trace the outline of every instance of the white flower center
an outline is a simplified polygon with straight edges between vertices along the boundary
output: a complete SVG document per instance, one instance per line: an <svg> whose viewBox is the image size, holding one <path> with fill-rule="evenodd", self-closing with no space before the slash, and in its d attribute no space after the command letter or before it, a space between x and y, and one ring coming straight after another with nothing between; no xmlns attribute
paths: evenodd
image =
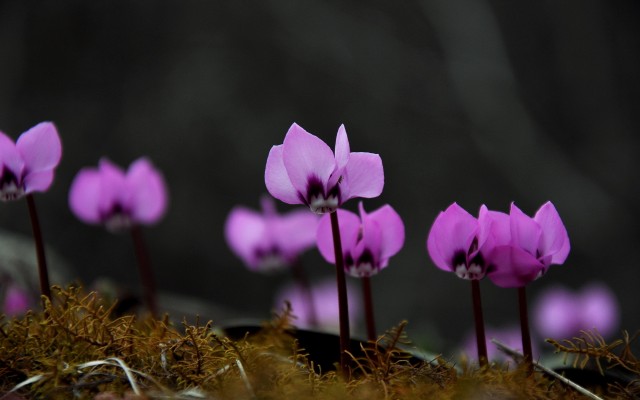
<svg viewBox="0 0 640 400"><path fill-rule="evenodd" d="M104 224L107 230L113 233L122 232L122 231L130 229L132 225L132 221L127 214L122 213L114 213L109 216L104 222Z"/></svg>
<svg viewBox="0 0 640 400"><path fill-rule="evenodd" d="M458 277L463 279L470 280L478 280L483 278L485 274L484 273L481 266L475 263L471 263L467 268L466 264L460 264L455 267L455 272Z"/></svg>
<svg viewBox="0 0 640 400"><path fill-rule="evenodd" d="M288 262L281 255L272 253L261 257L259 261L259 271L262 272L267 273L279 270L281 270L287 266L288 266Z"/></svg>
<svg viewBox="0 0 640 400"><path fill-rule="evenodd" d="M309 202L309 206L312 212L318 214L322 214L329 213L335 211L338 207L338 196L332 195L327 198L319 194L310 197Z"/></svg>
<svg viewBox="0 0 640 400"><path fill-rule="evenodd" d="M22 186L18 187L15 181L11 180L4 183L0 189L0 200L5 201L9 201L18 199L24 196L24 190Z"/></svg>
<svg viewBox="0 0 640 400"><path fill-rule="evenodd" d="M369 277L375 274L375 269L372 263L368 262L360 263L351 266L347 268L349 275L360 278L365 277Z"/></svg>

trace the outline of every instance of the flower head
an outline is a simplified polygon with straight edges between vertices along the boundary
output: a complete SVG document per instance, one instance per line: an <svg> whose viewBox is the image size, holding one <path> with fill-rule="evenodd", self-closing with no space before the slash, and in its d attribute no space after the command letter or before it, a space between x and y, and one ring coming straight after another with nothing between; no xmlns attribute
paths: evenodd
<svg viewBox="0 0 640 400"><path fill-rule="evenodd" d="M581 330L590 330L595 328L602 335L606 337L612 334L617 330L620 316L616 296L608 287L600 283L595 283L584 287L579 293L560 286L553 287L541 293L535 304L534 311L536 327L542 336L554 338L570 338L579 334Z"/></svg>
<svg viewBox="0 0 640 400"><path fill-rule="evenodd" d="M457 276L463 279L474 280L482 279L486 273L488 265L488 255L493 247L494 242L491 233L491 221L488 217L489 212L483 204L478 220L454 202L444 211L439 214L431 227L427 240L427 248L430 256L437 267L445 271L455 272Z"/></svg>
<svg viewBox="0 0 640 400"><path fill-rule="evenodd" d="M270 195L288 204L305 204L314 212L320 214L334 211L343 203L349 199L356 197L372 198L378 196L382 191L384 183L384 174L381 160L378 154L358 152L351 153L345 128L342 124L338 131L334 153L327 144L317 137L307 132L295 122L288 131L282 145L273 146L268 157L265 172L265 182Z"/></svg>
<svg viewBox="0 0 640 400"><path fill-rule="evenodd" d="M313 284L311 288L311 295L313 299L315 322L319 328L326 331L335 332L339 330L338 322L339 308L338 303L337 288L335 283L335 279L326 279ZM296 317L295 325L300 328L306 328L315 327L313 319L309 309L308 298L304 293L304 289L299 285L291 284L279 291L274 304L275 308L281 308L283 303L287 301L291 304L293 313ZM362 304L357 292L357 288L349 286L348 290L349 318L351 325L355 325L362 315Z"/></svg>
<svg viewBox="0 0 640 400"><path fill-rule="evenodd" d="M57 130L52 122L42 122L22 134L15 143L5 133L0 132L0 200L5 201L18 199L27 194L39 191L46 191L52 183L54 176L54 170L60 161L62 152L61 142Z"/></svg>
<svg viewBox="0 0 640 400"><path fill-rule="evenodd" d="M527 216L512 202L509 217L502 213L496 212L489 212L488 217L492 220L491 228L495 241L495 247L490 255L491 265L488 276L497 285L503 287L521 287L543 275L552 264L562 264L567 257L570 249L570 244L566 229L552 203L548 201L538 210L533 218Z"/></svg>
<svg viewBox="0 0 640 400"><path fill-rule="evenodd" d="M69 198L70 207L77 217L86 223L97 224L103 224L111 231L116 231L128 228L135 224L152 224L158 221L164 214L167 207L168 197L165 182L160 172L156 170L148 159L141 158L132 163L126 172L108 160L103 158L100 162L98 168L84 168L76 175L70 189Z"/></svg>
<svg viewBox="0 0 640 400"><path fill-rule="evenodd" d="M370 214L366 214L361 201L359 207L360 216L345 210L338 210L338 217L342 248L345 265L345 272L355 277L368 277L376 274L388 265L389 258L399 252L404 243L405 235L403 222L395 210L390 205L385 205ZM329 263L335 263L335 257L331 223L329 215L324 215L318 225L317 236L318 250Z"/></svg>
<svg viewBox="0 0 640 400"><path fill-rule="evenodd" d="M276 212L274 203L272 198L265 196L262 200L262 213L243 207L235 207L230 213L225 224L225 236L228 244L237 256L241 258L248 268L254 271L267 272L288 267L304 252L315 245L315 235L318 217L305 210L295 210L281 215Z"/></svg>

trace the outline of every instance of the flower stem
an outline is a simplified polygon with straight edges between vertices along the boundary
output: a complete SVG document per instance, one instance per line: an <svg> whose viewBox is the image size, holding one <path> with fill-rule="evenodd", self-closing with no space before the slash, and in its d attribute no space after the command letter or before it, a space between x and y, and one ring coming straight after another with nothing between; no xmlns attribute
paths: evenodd
<svg viewBox="0 0 640 400"><path fill-rule="evenodd" d="M27 194L26 199L28 207L36 249L41 294L51 300L51 293L46 259L43 239L34 199L32 194Z"/></svg>
<svg viewBox="0 0 640 400"><path fill-rule="evenodd" d="M293 275L295 281L302 293L302 295L305 299L305 301L307 308L308 322L312 327L317 328L318 324L316 312L316 308L314 298L309 281L303 267L301 262L297 259L293 264L292 269Z"/></svg>
<svg viewBox="0 0 640 400"><path fill-rule="evenodd" d="M529 324L528 317L528 311L526 294L526 290L524 286L518 288L518 295L519 309L521 329L523 352L524 358L524 362L531 364L533 360L532 347Z"/></svg>
<svg viewBox="0 0 640 400"><path fill-rule="evenodd" d="M479 280L473 279L471 281L474 318L477 343L478 358L479 360L480 366L486 366L488 362L488 355L487 351L483 315L480 291Z"/></svg>
<svg viewBox="0 0 640 400"><path fill-rule="evenodd" d="M344 379L349 379L348 361L349 357L348 353L349 349L350 332L348 306L346 282L343 257L340 234L337 211L330 213L334 246L334 250L336 265L336 273L339 308L340 344L340 365Z"/></svg>
<svg viewBox="0 0 640 400"><path fill-rule="evenodd" d="M363 293L363 297L365 309L366 326L367 330L367 336L369 341L375 341L377 338L374 315L373 301L372 297L371 280L369 276L366 276L361 278Z"/></svg>
<svg viewBox="0 0 640 400"><path fill-rule="evenodd" d="M139 226L134 224L131 228L131 232L135 251L139 269L140 277L142 283L144 299L149 311L155 319L158 315L157 308L157 301L155 283L150 261L149 254L145 245L141 229Z"/></svg>

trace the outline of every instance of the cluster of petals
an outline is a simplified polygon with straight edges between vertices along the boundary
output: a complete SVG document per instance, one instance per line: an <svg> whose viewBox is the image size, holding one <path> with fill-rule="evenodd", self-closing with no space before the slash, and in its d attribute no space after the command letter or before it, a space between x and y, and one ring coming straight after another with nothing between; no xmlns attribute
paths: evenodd
<svg viewBox="0 0 640 400"><path fill-rule="evenodd" d="M54 170L60 162L62 151L61 143L58 133L54 124L50 122L41 122L22 134L15 143L11 138L0 131L0 200L6 201L18 199L33 192L40 192L48 190L54 180Z"/></svg>
<svg viewBox="0 0 640 400"><path fill-rule="evenodd" d="M162 175L152 164L149 160L143 157L133 162L126 172L118 166L105 158L101 159L97 168L91 167L83 168L75 177L69 193L69 204L71 209L80 220L92 224L103 224L109 231L118 231L129 228L133 225L142 224L148 225L157 222L164 214L167 208L168 196L165 182Z"/></svg>
<svg viewBox="0 0 640 400"><path fill-rule="evenodd" d="M481 206L478 218L474 217L455 203L439 214L431 228L427 241L427 249L435 265L442 270L455 272L459 277L466 279L481 279L486 275L497 285L503 287L521 287L536 279L546 272L550 265L563 263L568 255L570 248L567 232L552 202L547 202L537 212L533 218L526 215L512 202L510 214L489 210L485 205Z"/></svg>
<svg viewBox="0 0 640 400"><path fill-rule="evenodd" d="M233 208L226 220L224 231L226 240L230 248L247 266L251 270L259 272L269 272L291 266L303 252L315 246L318 217L304 209L291 211L284 214L277 214L272 198L265 196L262 200L262 212L258 212L248 208L240 206Z"/></svg>
<svg viewBox="0 0 640 400"><path fill-rule="evenodd" d="M534 315L537 330L542 336L560 339L569 338L579 335L581 330L591 330L595 329L602 335L606 337L616 333L619 324L620 314L618 303L615 294L605 285L601 283L592 283L576 292L562 286L554 286L540 293L534 305Z"/></svg>
<svg viewBox="0 0 640 400"><path fill-rule="evenodd" d="M281 309L286 300L290 303L295 319L294 324L300 328L315 328L330 332L339 332L339 309L337 287L334 278L324 279L314 283L311 287L311 297L313 300L313 304L308 304L309 298L305 293L305 289L296 284L290 284L281 289L275 297L274 308ZM349 320L351 326L355 326L363 315L361 298L358 294L357 288L348 284L347 296L349 312ZM312 315L310 307L313 307L314 312Z"/></svg>
<svg viewBox="0 0 640 400"><path fill-rule="evenodd" d="M327 144L295 123L288 130L282 145L273 146L269 153L265 171L265 181L267 189L272 196L288 204L304 204L316 213L321 214L335 211L339 206L349 199L356 197L371 198L381 194L384 184L384 175L381 158L377 154L362 152L351 152L346 131L343 124L338 130L335 147L335 154Z"/></svg>
<svg viewBox="0 0 640 400"><path fill-rule="evenodd" d="M376 274L388 265L389 258L398 253L404 244L405 232L403 221L395 210L387 204L370 213L366 213L361 201L359 207L359 215L345 210L337 210L344 262L345 272L354 277L368 277ZM330 263L335 263L335 256L330 215L324 215L320 220L317 231L317 242L318 248L323 257Z"/></svg>

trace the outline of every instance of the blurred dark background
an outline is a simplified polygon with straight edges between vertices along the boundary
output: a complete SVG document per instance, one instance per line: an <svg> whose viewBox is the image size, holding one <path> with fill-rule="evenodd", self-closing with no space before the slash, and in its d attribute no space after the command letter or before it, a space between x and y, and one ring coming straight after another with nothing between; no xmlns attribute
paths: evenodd
<svg viewBox="0 0 640 400"><path fill-rule="evenodd" d="M509 1L501 0L347 1L0 1L0 129L14 138L41 120L54 120L63 139L64 153L51 191L36 196L46 241L68 261L72 275L87 283L105 275L137 291L138 276L130 238L80 223L69 211L66 194L77 171L105 156L124 166L142 155L149 156L166 177L171 195L170 211L161 223L145 230L161 290L212 303L208 317L218 323L239 317L268 318L276 289L291 279L288 274L266 276L250 273L228 249L223 236L224 219L235 204L258 208L260 195L266 192L263 176L268 149L281 141L293 121L333 145L338 126L345 123L353 151L379 152L385 166L386 184L382 197L364 202L369 211L388 202L405 218L407 234L405 248L373 282L380 329L390 327L408 318L411 337L440 349L461 339L471 326L470 285L435 268L425 250L426 235L437 213L455 200L474 214L481 204L506 212L512 200L531 216L544 201L553 200L573 240L569 260L529 287L531 298L544 287L560 282L574 289L597 279L608 283L622 301L623 329L640 329L639 183L640 5L637 1ZM487 324L499 325L516 318L516 293L495 288L488 280L482 284ZM31 233L25 205L20 202L1 205L0 227L27 235ZM312 251L303 260L313 277L331 276L334 270ZM345 207L354 210L358 201L350 201Z"/></svg>

